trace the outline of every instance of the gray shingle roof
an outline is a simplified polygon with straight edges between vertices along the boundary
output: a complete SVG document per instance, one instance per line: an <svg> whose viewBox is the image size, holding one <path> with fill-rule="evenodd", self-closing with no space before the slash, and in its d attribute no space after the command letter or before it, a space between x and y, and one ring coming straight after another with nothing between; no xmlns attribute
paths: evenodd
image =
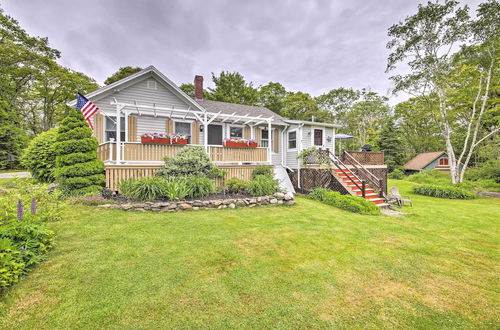
<svg viewBox="0 0 500 330"><path fill-rule="evenodd" d="M264 118L274 117L273 124L280 125L286 125L284 118L268 109L264 107L244 105L224 102L207 100L197 100L195 101L208 111L217 113L220 111L225 114L247 115L255 117L260 115Z"/></svg>

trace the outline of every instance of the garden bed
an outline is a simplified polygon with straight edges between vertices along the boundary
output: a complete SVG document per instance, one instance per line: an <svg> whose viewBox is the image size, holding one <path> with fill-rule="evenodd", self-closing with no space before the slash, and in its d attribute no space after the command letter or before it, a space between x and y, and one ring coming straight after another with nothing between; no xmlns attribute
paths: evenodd
<svg viewBox="0 0 500 330"><path fill-rule="evenodd" d="M99 205L99 207L125 210L169 212L189 210L234 208L239 207L252 207L264 205L287 205L289 206L295 204L293 195L289 193L281 193L279 192L273 195L270 195L254 197L246 197L230 195L225 195L219 194L224 198L217 198L216 196L212 195L204 199L173 201L163 201L135 202L130 202L115 204L109 204Z"/></svg>

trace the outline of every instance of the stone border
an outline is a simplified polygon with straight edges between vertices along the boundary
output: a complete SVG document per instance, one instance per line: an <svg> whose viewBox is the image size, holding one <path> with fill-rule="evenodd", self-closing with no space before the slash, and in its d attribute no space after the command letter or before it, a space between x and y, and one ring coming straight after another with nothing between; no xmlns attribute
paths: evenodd
<svg viewBox="0 0 500 330"><path fill-rule="evenodd" d="M146 211L169 212L189 210L212 209L222 209L229 208L233 209L237 207L252 207L264 205L291 205L295 204L293 194L289 193L277 193L273 195L271 195L247 198L203 200L181 201L150 202L138 203L116 204L107 204L97 206L102 208L117 209L128 211L132 210L145 212Z"/></svg>

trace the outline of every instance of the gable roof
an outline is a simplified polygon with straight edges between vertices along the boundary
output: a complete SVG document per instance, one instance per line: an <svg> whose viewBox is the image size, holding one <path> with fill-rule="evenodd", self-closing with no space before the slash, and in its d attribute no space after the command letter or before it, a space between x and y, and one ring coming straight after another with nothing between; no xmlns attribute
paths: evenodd
<svg viewBox="0 0 500 330"><path fill-rule="evenodd" d="M170 87L175 94L185 101L194 108L204 112L206 110L202 107L186 94L174 83L167 77L152 65L151 65L146 68L142 70L117 81L113 83L100 88L92 92L85 95L87 99L93 101L98 98L105 93L113 91L119 87L127 83L140 78L140 77L148 75L155 75L159 78L161 82ZM68 103L67 102L68 106L75 106L76 102L76 99Z"/></svg>
<svg viewBox="0 0 500 330"><path fill-rule="evenodd" d="M220 111L221 113L226 114L233 114L242 116L247 115L253 117L261 116L265 118L273 117L273 124L286 126L285 119L267 108L258 106L253 106L238 104L216 101L201 99L195 100L204 108L208 111L216 113Z"/></svg>
<svg viewBox="0 0 500 330"><path fill-rule="evenodd" d="M408 170L421 170L433 161L444 154L446 154L446 152L430 152L426 153L423 153L419 154L412 159L404 165L404 168Z"/></svg>

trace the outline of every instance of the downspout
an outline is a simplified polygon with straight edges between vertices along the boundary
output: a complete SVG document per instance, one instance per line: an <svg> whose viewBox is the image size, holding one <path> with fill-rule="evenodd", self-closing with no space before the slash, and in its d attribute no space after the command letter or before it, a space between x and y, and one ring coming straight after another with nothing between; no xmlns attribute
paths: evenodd
<svg viewBox="0 0 500 330"><path fill-rule="evenodd" d="M298 152L302 150L302 128L304 125L304 123L300 123L298 127L299 135L299 142L298 146L297 151ZM300 190L301 186L301 180L300 182L301 175L300 177L301 162L298 158L298 183L297 185Z"/></svg>

